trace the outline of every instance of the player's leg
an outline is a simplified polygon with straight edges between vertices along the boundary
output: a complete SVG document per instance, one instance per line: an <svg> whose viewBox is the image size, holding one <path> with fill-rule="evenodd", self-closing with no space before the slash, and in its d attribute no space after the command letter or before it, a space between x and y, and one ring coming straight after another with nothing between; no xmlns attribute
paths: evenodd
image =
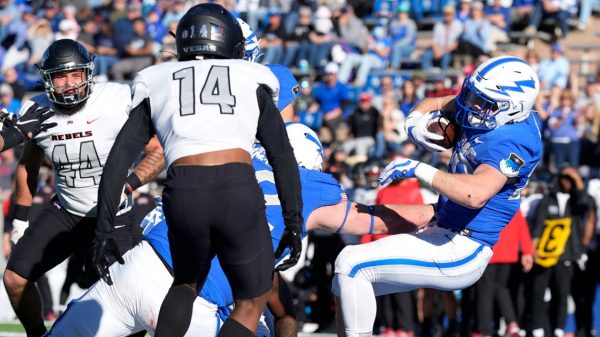
<svg viewBox="0 0 600 337"><path fill-rule="evenodd" d="M336 274L333 285L334 291L339 298L347 336L371 336L376 313L375 296L400 291L407 291L423 287L445 290L461 289L475 282L483 272L491 255L491 249L463 236L457 235L445 229L437 227L427 227L416 233L395 235L366 244L346 247L337 258L335 270Z"/></svg>
<svg viewBox="0 0 600 337"><path fill-rule="evenodd" d="M42 336L46 329L43 323L41 297L34 283L42 275L57 265L65 259L76 249L81 241L91 242L94 232L94 228L76 227L79 218L71 215L53 203L49 203L27 230L19 242L15 247L7 265L4 275L4 283L13 309L26 330L28 336Z"/></svg>
<svg viewBox="0 0 600 337"><path fill-rule="evenodd" d="M236 184L231 184L228 189L219 194L223 205L230 205L224 210L227 218L223 225L212 238L222 267L230 283L236 302L235 309L219 333L219 337L232 336L253 336L256 331L258 322L267 302L272 283L272 275L274 264L273 249L268 225L266 220L265 211L264 197L256 181L252 167L248 165L237 165Z"/></svg>
<svg viewBox="0 0 600 337"><path fill-rule="evenodd" d="M213 185L210 181L210 168L194 166L171 166L168 171L167 183L163 193L163 207L169 230L169 240L173 264L174 280L163 301L160 310L156 328L156 336L184 336L191 322L194 302L210 268L210 262L214 254L211 250L210 227L215 213L221 213L220 205L212 204L213 199L212 195L218 192L210 189Z"/></svg>
<svg viewBox="0 0 600 337"><path fill-rule="evenodd" d="M111 287L99 279L86 293L79 298L70 302L66 310L55 323L49 333L49 337L87 336L102 337L110 337L125 336L145 330L149 330L156 318L161 303L172 281L171 275L161 262L152 248L147 242L143 242L123 255L124 264L115 263L110 266L110 273L114 283Z"/></svg>
<svg viewBox="0 0 600 337"><path fill-rule="evenodd" d="M193 316L188 330L185 337L208 336L216 336L220 327L224 324L218 312L219 309L217 305L209 302L198 295L193 305Z"/></svg>

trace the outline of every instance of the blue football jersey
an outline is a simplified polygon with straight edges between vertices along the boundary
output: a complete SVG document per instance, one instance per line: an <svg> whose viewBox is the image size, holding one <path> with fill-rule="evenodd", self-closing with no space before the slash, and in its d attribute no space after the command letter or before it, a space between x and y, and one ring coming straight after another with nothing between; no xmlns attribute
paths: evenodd
<svg viewBox="0 0 600 337"><path fill-rule="evenodd" d="M486 132L463 130L459 140L453 151L449 166L449 173L473 173L480 164L488 164L504 174L508 179L504 187L495 195L480 209L471 209L461 205L441 195L438 202L437 222L443 226L458 230L465 228L472 230L471 238L486 245L493 246L499 238L500 232L510 221L520 206L520 192L526 185L530 176L542 157L542 144L540 132L541 123L536 113L531 113L527 119L521 122L505 125L499 128Z"/></svg>
<svg viewBox="0 0 600 337"><path fill-rule="evenodd" d="M300 168L300 175L302 187L303 203L303 216L305 221L315 209L322 207L337 204L342 201L344 193L340 185L331 175L320 172ZM265 196L267 221L269 225L274 249L278 246L280 239L285 227L271 167L260 159L254 159L253 163L255 167L257 180ZM233 294L226 277L216 257L211 262L211 269L204 285L199 294L203 298L220 306L221 318L226 318L227 307L234 303ZM168 229L162 209L159 205L141 221L144 228L144 239L148 241L165 262L172 268L172 262L168 239ZM303 224L303 238L306 234L305 224ZM288 253L284 252L283 257Z"/></svg>

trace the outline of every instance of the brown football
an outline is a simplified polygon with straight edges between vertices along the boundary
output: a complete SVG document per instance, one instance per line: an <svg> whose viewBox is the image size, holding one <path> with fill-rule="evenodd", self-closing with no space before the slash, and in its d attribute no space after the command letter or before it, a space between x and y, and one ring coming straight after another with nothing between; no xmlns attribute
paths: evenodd
<svg viewBox="0 0 600 337"><path fill-rule="evenodd" d="M447 149L454 147L456 140L456 133L457 129L452 121L446 117L446 114L440 111L438 115L430 120L427 129L429 132L444 136L444 140L433 141L433 143L437 144Z"/></svg>

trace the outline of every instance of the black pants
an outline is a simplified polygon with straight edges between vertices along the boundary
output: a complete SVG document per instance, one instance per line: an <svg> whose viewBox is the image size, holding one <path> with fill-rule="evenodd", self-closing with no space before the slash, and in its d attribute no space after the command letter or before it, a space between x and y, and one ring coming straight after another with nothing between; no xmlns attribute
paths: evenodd
<svg viewBox="0 0 600 337"><path fill-rule="evenodd" d="M545 268L535 264L531 271L532 277L531 289L532 293L532 328L535 329L549 327L552 332L555 328L563 329L565 325L567 317L567 301L571 288L571 283L573 272L573 264L569 261L560 261L554 266L549 268ZM544 301L544 295L547 287L550 287L552 298L549 309Z"/></svg>
<svg viewBox="0 0 600 337"><path fill-rule="evenodd" d="M172 166L168 169L167 180L163 194L163 202L165 215L169 229L169 240L173 263L174 285L194 284L201 289L210 269L212 258L217 255L230 284L235 299L248 299L258 297L271 289L274 260L273 248L269 229L266 218L264 196L258 185L253 167L247 164L231 163L217 166Z"/></svg>
<svg viewBox="0 0 600 337"><path fill-rule="evenodd" d="M598 282L598 275L600 268L600 262L597 249L596 251L587 251L588 259L585 270L581 270L576 265L572 285L572 296L576 306L576 310L575 315L577 331L577 337L592 337L593 323L593 307L596 295L596 289Z"/></svg>
<svg viewBox="0 0 600 337"><path fill-rule="evenodd" d="M508 288L508 282L511 268L511 264L489 264L483 275L476 284L477 296L477 316L477 331L488 337L492 335L493 322L493 317L494 304L498 305L500 315L509 323L517 320L513 303L510 292Z"/></svg>

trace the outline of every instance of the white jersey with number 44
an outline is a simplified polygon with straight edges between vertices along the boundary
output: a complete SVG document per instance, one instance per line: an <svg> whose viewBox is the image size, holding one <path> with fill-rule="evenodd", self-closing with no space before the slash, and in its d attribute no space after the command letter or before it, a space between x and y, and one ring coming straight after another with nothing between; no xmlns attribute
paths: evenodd
<svg viewBox="0 0 600 337"><path fill-rule="evenodd" d="M269 88L276 103L279 93L279 81L266 66L242 60L208 59L158 64L140 71L132 84L134 108L140 104L149 104L152 122L161 143L164 147L167 166L179 158L196 154L235 148L240 148L250 153L255 140L260 112L257 97L257 89L261 84Z"/></svg>
<svg viewBox="0 0 600 337"><path fill-rule="evenodd" d="M74 215L83 216L96 216L96 209L99 185L105 163L114 142L118 134L128 117L131 106L131 92L129 86L115 83L104 83L94 85L90 97L84 102L80 108L71 113L66 110L59 109L50 102L45 94L41 94L34 97L24 105L19 112L20 117L35 102L42 106L51 106L57 113L46 122L56 122L57 126L39 134L35 139L35 143L42 149L53 164L56 175L56 191L62 207ZM131 201L126 204L131 205Z"/></svg>

